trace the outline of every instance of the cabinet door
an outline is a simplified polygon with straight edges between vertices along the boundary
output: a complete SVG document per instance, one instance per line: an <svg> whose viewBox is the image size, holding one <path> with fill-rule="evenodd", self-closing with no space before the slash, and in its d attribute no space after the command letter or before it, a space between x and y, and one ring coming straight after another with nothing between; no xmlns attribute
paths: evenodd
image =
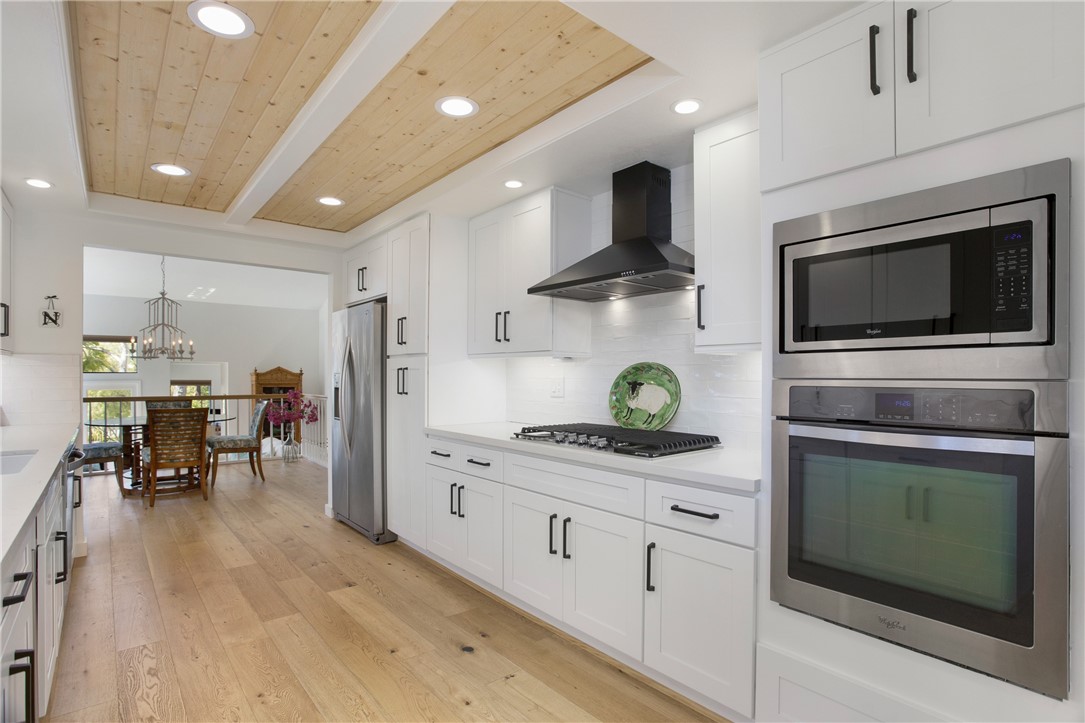
<svg viewBox="0 0 1085 723"><path fill-rule="evenodd" d="M528 288L551 275L551 201L551 191L547 190L531 196L512 206L502 256L503 288L502 328L503 352L515 352L548 351L553 347L551 299L545 296L531 296L526 293Z"/></svg>
<svg viewBox="0 0 1085 723"><path fill-rule="evenodd" d="M16 651L35 650L34 671L36 675L39 669L34 633L34 611L35 599L33 587L24 602L15 605L4 610L3 625L0 629L0 640L2 640L2 658L0 658L0 718L4 721L21 721L30 720L31 701L27 700L25 693L29 671L12 673L12 666L30 664L30 659L21 656L16 659ZM38 708L35 713L41 714L42 710ZM10 593L5 585L5 595Z"/></svg>
<svg viewBox="0 0 1085 723"><path fill-rule="evenodd" d="M504 487L504 591L558 620L562 617L563 601L563 573L561 544L562 502L553 498L513 487Z"/></svg>
<svg viewBox="0 0 1085 723"><path fill-rule="evenodd" d="M406 327L410 313L410 263L411 259L409 234L404 227L400 227L389 233L389 286L386 327L386 348L388 356L397 356L407 353Z"/></svg>
<svg viewBox="0 0 1085 723"><path fill-rule="evenodd" d="M761 242L757 115L752 112L696 134L694 140L695 244L698 324L695 339L696 350L713 351L757 350L760 343Z"/></svg>
<svg viewBox="0 0 1085 723"><path fill-rule="evenodd" d="M425 358L413 357L395 361L387 370L386 409L386 454L387 528L403 538L422 546L426 544L427 527L426 474L425 401L426 389Z"/></svg>
<svg viewBox="0 0 1085 723"><path fill-rule="evenodd" d="M563 620L583 632L639 660L642 656L644 551L643 544L643 522L565 502L565 514L558 522L565 526L570 559L564 561L564 585Z"/></svg>
<svg viewBox="0 0 1085 723"><path fill-rule="evenodd" d="M506 344L501 339L501 325L504 308L502 293L502 279L505 272L502 266L502 250L506 226L502 208L471 220L469 227L469 322L468 353L475 354L500 352Z"/></svg>
<svg viewBox="0 0 1085 723"><path fill-rule="evenodd" d="M901 154L948 142L1081 105L1085 100L1085 44L1083 40L1085 5L1079 2L950 2L897 3L896 7L897 153ZM909 11L915 9L911 33L913 82L908 74L909 38Z"/></svg>
<svg viewBox="0 0 1085 723"><path fill-rule="evenodd" d="M387 295L388 285L388 241L387 236L382 234L367 241L364 245L364 250L359 259L359 264L354 270L354 285L363 301Z"/></svg>
<svg viewBox="0 0 1085 723"><path fill-rule="evenodd" d="M36 630L36 644L35 673L37 689L37 713L45 714L59 650L60 626L63 620L64 608L64 579L57 577L65 570L64 544L61 540L61 534L68 534L63 530L64 510L64 490L63 469L54 475L38 514L37 574L36 578L38 615Z"/></svg>
<svg viewBox="0 0 1085 723"><path fill-rule="evenodd" d="M497 587L501 587L502 577L503 485L492 481L468 475L463 476L465 486L462 495L460 512L463 516L465 540L462 563L464 569Z"/></svg>
<svg viewBox="0 0 1085 723"><path fill-rule="evenodd" d="M389 294L388 355L427 353L429 218L427 214L407 221L389 234L391 265Z"/></svg>
<svg viewBox="0 0 1085 723"><path fill-rule="evenodd" d="M650 588L645 591L645 620L644 663L747 716L752 714L754 645L755 565L752 550L652 525L646 525L646 556L650 553Z"/></svg>
<svg viewBox="0 0 1085 723"><path fill-rule="evenodd" d="M427 511L428 509L426 544L428 550L453 564L460 565L463 557L464 538L462 521L459 517L459 501L462 497L462 492L459 488L464 482L462 473L426 464Z"/></svg>
<svg viewBox="0 0 1085 723"><path fill-rule="evenodd" d="M2 209L2 215L0 229L0 350L11 350L10 326L11 322L12 277L13 224L6 205Z"/></svg>
<svg viewBox="0 0 1085 723"><path fill-rule="evenodd" d="M885 2L845 17L838 22L761 58L759 73L759 92L761 136L761 188L767 190L893 157L895 152L894 124L893 3ZM878 92L872 88L871 46L873 42L874 78ZM871 28L877 28L877 34L871 37Z"/></svg>

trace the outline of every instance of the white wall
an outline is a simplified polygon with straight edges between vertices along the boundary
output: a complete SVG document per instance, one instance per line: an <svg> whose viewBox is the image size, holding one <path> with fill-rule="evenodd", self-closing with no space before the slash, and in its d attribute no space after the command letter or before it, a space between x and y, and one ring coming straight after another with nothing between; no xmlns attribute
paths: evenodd
<svg viewBox="0 0 1085 723"><path fill-rule="evenodd" d="M262 371L277 366L306 372L303 380L304 388L318 394L324 391L324 367L326 335L321 326L321 311L315 310L280 309L235 305L204 303L187 300L181 304L181 325L196 344L196 359L199 363L224 362L228 365L228 389L216 388L217 393L248 394L251 389L250 375L255 367ZM84 330L86 334L132 336L146 323L145 301L137 298L89 295L84 298ZM143 395L168 395L170 378L193 378L194 371L184 371L187 363L162 360L142 360L139 364Z"/></svg>
<svg viewBox="0 0 1085 723"><path fill-rule="evenodd" d="M748 449L760 448L761 355L758 351L724 355L694 354L695 304L693 291L682 291L592 304L592 355L582 359L518 358L508 359L508 420L526 424L581 422L613 424L607 397L613 381L624 368L636 362L651 361L667 365L679 378L683 400L668 430L717 434L724 446ZM672 170L672 235L674 243L693 253L693 166L687 165ZM611 191L592 198L592 252L611 244ZM564 383L564 398L551 398L551 388L556 380Z"/></svg>
<svg viewBox="0 0 1085 723"><path fill-rule="evenodd" d="M77 424L80 418L80 356L57 354L19 354L9 356L0 354L0 425L28 425L66 423Z"/></svg>
<svg viewBox="0 0 1085 723"><path fill-rule="evenodd" d="M758 641L814 662L841 675L924 706L951 719L995 721L1081 721L1085 715L1085 619L1085 492L1082 485L1085 467L1085 399L1083 385L1085 366L1085 283L1085 193L1085 111L1079 108L1034 122L763 195L762 200L763 237L765 246L764 308L771 308L771 230L774 222L1066 157L1071 159L1072 216L1071 223L1071 258L1057 261L1071 264L1070 489L1071 569L1071 691L1069 701L1057 701L1023 689L781 607L769 600L769 554L759 554ZM771 392L771 354L765 355L763 469L771 470L768 403ZM761 516L759 549L769 550L770 490L767 480L759 500ZM766 315L763 339L773 337L772 320Z"/></svg>

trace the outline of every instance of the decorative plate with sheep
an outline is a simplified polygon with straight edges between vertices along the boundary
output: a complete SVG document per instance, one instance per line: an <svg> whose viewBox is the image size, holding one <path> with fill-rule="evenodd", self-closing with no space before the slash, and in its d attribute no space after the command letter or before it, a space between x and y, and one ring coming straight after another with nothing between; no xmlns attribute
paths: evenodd
<svg viewBox="0 0 1085 723"><path fill-rule="evenodd" d="M621 427L633 429L656 430L664 428L671 420L679 407L681 396L679 380L672 370L661 364L650 362L639 362L628 367L617 376L610 389L609 406L612 417Z"/></svg>

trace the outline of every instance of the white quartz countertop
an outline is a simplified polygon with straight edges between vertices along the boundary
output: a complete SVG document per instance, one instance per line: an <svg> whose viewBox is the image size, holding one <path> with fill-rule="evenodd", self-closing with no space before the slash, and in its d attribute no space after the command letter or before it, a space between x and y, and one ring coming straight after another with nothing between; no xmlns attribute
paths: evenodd
<svg viewBox="0 0 1085 723"><path fill-rule="evenodd" d="M5 556L27 520L35 511L66 449L77 433L78 424L64 424L10 426L0 427L0 449L6 454L22 451L36 451L33 458L17 473L0 475L0 536L2 540L1 556Z"/></svg>
<svg viewBox="0 0 1085 723"><path fill-rule="evenodd" d="M645 478L675 482L708 488L754 493L760 489L760 450L731 449L723 447L650 459L551 443L514 439L512 434L521 430L524 424L503 422L499 423L472 424L426 427L426 435L469 444L476 444L511 452L543 457L580 465L641 476Z"/></svg>

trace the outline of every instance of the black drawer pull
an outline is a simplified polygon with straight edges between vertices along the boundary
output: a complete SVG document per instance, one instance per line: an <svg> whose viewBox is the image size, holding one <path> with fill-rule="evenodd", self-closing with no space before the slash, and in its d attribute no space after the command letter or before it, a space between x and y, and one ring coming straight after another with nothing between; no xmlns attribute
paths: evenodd
<svg viewBox="0 0 1085 723"><path fill-rule="evenodd" d="M553 522L557 519L558 515L555 513L550 515L548 524L549 532L549 554L555 555L557 554L557 550L554 545L554 535Z"/></svg>
<svg viewBox="0 0 1085 723"><path fill-rule="evenodd" d="M702 321L702 293L705 288L704 284L696 286L696 326L698 330L703 330L706 328Z"/></svg>
<svg viewBox="0 0 1085 723"><path fill-rule="evenodd" d="M873 95L878 95L881 91L880 87L877 82L876 38L879 33L879 28L876 24L869 26L869 34L868 38L869 46L869 74L870 90Z"/></svg>
<svg viewBox="0 0 1085 723"><path fill-rule="evenodd" d="M500 343L502 340L500 337L500 326L501 312L495 312L495 341Z"/></svg>
<svg viewBox="0 0 1085 723"><path fill-rule="evenodd" d="M656 547L656 543L648 543L646 554L646 591L655 591L656 587L652 584L651 575L652 550Z"/></svg>
<svg viewBox="0 0 1085 723"><path fill-rule="evenodd" d="M463 485L459 485L457 489L457 506L458 508L457 515L460 519L465 517L463 510L462 497L462 493L466 487Z"/></svg>
<svg viewBox="0 0 1085 723"><path fill-rule="evenodd" d="M9 322L10 308L8 303L0 303L0 312L2 312L2 331L0 331L0 337L5 337L9 336Z"/></svg>
<svg viewBox="0 0 1085 723"><path fill-rule="evenodd" d="M720 516L719 513L711 513L711 514L683 508L676 504L670 506L670 510L681 513L713 520L717 520Z"/></svg>
<svg viewBox="0 0 1085 723"><path fill-rule="evenodd" d="M914 69L914 22L917 16L917 11L913 8L907 9L907 39L906 43L907 49L906 57L907 69L907 76L909 83L913 83L917 81L918 77Z"/></svg>
<svg viewBox="0 0 1085 723"><path fill-rule="evenodd" d="M24 649L14 651L13 657L15 661L26 659L29 663L15 663L9 666L9 677L24 673L24 687L25 705L27 713L26 721L37 721L36 710L34 649Z"/></svg>
<svg viewBox="0 0 1085 723"><path fill-rule="evenodd" d="M510 311L503 311L503 341L509 342L510 340L508 333L508 320Z"/></svg>
<svg viewBox="0 0 1085 723"><path fill-rule="evenodd" d="M483 467L490 467L492 463L488 462L484 462L476 460L470 457L467 461L468 463Z"/></svg>
<svg viewBox="0 0 1085 723"><path fill-rule="evenodd" d="M455 508L456 483L452 483L450 489L450 514L454 516L457 514Z"/></svg>
<svg viewBox="0 0 1085 723"><path fill-rule="evenodd" d="M431 455L438 456L444 458L450 458L452 453L443 453L436 450L431 450Z"/></svg>
<svg viewBox="0 0 1085 723"><path fill-rule="evenodd" d="M14 582L24 581L23 589L17 594L3 597L2 607L5 607L24 602L32 587L34 575L33 570L21 573L16 573L13 577Z"/></svg>
<svg viewBox="0 0 1085 723"><path fill-rule="evenodd" d="M74 475L73 480L75 484L75 489L78 493L73 502L73 509L80 508L82 503L83 490L82 479L82 475Z"/></svg>
<svg viewBox="0 0 1085 723"><path fill-rule="evenodd" d="M63 542L63 571L56 573L55 580L55 585L67 581L68 575L68 531L56 531L54 540Z"/></svg>
<svg viewBox="0 0 1085 723"><path fill-rule="evenodd" d="M563 550L562 559L571 559L572 555L568 553L567 536L568 525L571 521L571 517L566 517L563 521L562 540Z"/></svg>

